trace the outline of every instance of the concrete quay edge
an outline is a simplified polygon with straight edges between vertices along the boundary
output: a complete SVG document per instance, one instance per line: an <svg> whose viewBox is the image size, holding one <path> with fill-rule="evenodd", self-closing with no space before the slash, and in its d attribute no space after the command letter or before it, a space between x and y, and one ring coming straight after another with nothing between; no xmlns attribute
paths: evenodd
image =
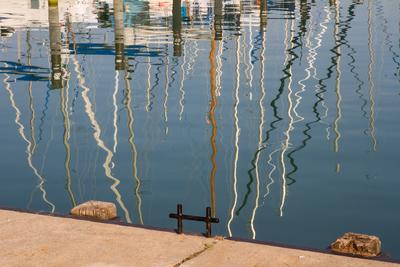
<svg viewBox="0 0 400 267"><path fill-rule="evenodd" d="M260 242L248 242L242 239L207 238L197 235L190 234L178 235L171 230L146 227L138 227L119 222L106 222L53 214L0 209L0 266L169 266L297 266L400 266L395 260L378 258L368 259L331 254L324 251L320 252L289 247L281 244L277 246Z"/></svg>

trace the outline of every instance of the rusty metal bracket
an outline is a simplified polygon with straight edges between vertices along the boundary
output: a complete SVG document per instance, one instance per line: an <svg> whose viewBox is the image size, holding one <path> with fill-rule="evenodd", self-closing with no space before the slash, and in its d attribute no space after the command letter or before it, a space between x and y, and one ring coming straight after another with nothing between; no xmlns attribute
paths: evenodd
<svg viewBox="0 0 400 267"><path fill-rule="evenodd" d="M190 215L183 214L183 211L182 204L178 204L177 207L177 213L170 213L169 216L171 218L177 219L177 233L179 234L183 233L183 220L200 221L205 222L206 224L206 232L205 236L207 237L211 237L211 228L212 223L219 223L219 219L217 218L213 218L211 215L211 208L209 207L206 208L206 217Z"/></svg>

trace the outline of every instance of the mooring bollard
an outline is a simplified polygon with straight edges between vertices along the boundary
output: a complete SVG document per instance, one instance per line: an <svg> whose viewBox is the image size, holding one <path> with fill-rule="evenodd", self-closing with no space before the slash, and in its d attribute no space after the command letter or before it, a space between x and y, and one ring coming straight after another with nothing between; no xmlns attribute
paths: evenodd
<svg viewBox="0 0 400 267"><path fill-rule="evenodd" d="M206 232L205 236L207 237L211 237L212 222L213 223L219 223L219 219L217 218L213 218L211 215L211 208L209 207L206 208L206 216L204 217L191 215L187 215L183 214L183 209L182 204L177 204L177 212L176 214L172 213L169 214L169 217L172 218L177 219L177 233L179 234L183 233L183 220L201 221L206 223Z"/></svg>
<svg viewBox="0 0 400 267"><path fill-rule="evenodd" d="M108 202L96 201L93 200L86 202L79 205L71 209L70 214L73 215L83 217L89 217L104 220L109 220L117 218L117 211L116 207L114 203Z"/></svg>
<svg viewBox="0 0 400 267"><path fill-rule="evenodd" d="M331 244L331 250L334 252L346 254L350 254L365 257L378 257L381 253L381 243L380 239L376 236L354 233L348 232L350 233L346 233Z"/></svg>

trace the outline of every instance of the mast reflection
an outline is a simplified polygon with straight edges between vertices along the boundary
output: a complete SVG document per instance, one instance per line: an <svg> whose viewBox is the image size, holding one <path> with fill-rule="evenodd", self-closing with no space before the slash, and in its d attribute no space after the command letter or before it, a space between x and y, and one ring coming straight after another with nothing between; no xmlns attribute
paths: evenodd
<svg viewBox="0 0 400 267"><path fill-rule="evenodd" d="M212 216L215 217L216 212L215 207L216 209L215 198L215 179L217 168L216 158L217 154L216 135L217 137L217 124L215 116L215 111L218 105L218 101L216 93L216 66L215 61L216 43L215 39L211 39L211 47L209 57L210 65L210 69L209 73L210 77L210 91L211 97L209 115L209 119L211 124L212 130L210 141L211 148L212 152L211 157L211 163L212 167L210 175L210 182L211 204L211 208Z"/></svg>
<svg viewBox="0 0 400 267"><path fill-rule="evenodd" d="M236 208L238 195L237 188L237 184L238 178L237 172L239 157L239 142L240 130L239 123L238 110L240 99L239 100L240 77L240 34L236 38L236 70L235 75L236 81L235 79L234 102L234 124L235 134L234 151L233 178L233 189L234 197L232 205L230 210L230 214L229 219L227 223L227 227L228 233L231 238L232 235L231 224L234 218L234 212Z"/></svg>
<svg viewBox="0 0 400 267"><path fill-rule="evenodd" d="M263 144L263 132L264 128L265 116L264 100L266 95L266 91L264 82L265 78L265 63L266 55L265 57L266 41L266 19L261 19L264 13L266 18L266 3L264 4L266 1L261 1L260 8L260 32L262 40L261 42L260 59L260 79L259 84L260 88L259 111L260 115L259 128L258 136L259 134L258 147L253 163L256 179L256 194L254 206L250 220L250 225L252 233L252 239L256 239L256 229L254 225L257 210L259 206L260 190L259 160L261 155L262 150L264 149ZM253 170L249 170L249 174L252 175L251 172Z"/></svg>
<svg viewBox="0 0 400 267"><path fill-rule="evenodd" d="M370 120L369 125L372 143L373 152L377 150L377 145L375 125L375 108L374 91L375 87L373 79L373 68L375 61L375 54L372 47L373 43L372 20L372 15L371 0L368 0L368 50L369 54L368 75L368 88L370 104L370 115L369 113Z"/></svg>
<svg viewBox="0 0 400 267"><path fill-rule="evenodd" d="M25 128L21 121L21 112L16 103L14 96L9 80L10 76L7 74L5 74L5 78L3 81L5 86L4 87L7 92L8 92L9 96L9 100L11 105L15 112L15 123L18 127L18 132L22 139L22 140L26 142L26 149L25 151L27 155L27 161L29 166L32 170L34 174L39 180L38 187L42 193L42 198L44 202L50 206L52 214L55 210L55 206L52 202L47 199L47 192L45 188L45 178L40 174L38 170L35 166L33 162L32 146L32 142L27 138L25 132ZM7 64L4 65L7 67Z"/></svg>
<svg viewBox="0 0 400 267"><path fill-rule="evenodd" d="M172 11L173 15L173 51L174 49L173 55L178 57L182 55L182 44L183 42L181 33L182 29L182 23L181 4L181 0L173 0L173 7Z"/></svg>
<svg viewBox="0 0 400 267"><path fill-rule="evenodd" d="M114 32L115 54L115 70L124 70L125 66L124 57L124 9L123 3L124 4L122 0L113 0L114 14Z"/></svg>
<svg viewBox="0 0 400 267"><path fill-rule="evenodd" d="M292 89L292 64L288 64L288 68L287 72L288 78L288 91L287 96L288 108L287 112L289 120L288 126L285 132L284 131L285 139L282 144L282 148L280 156L281 176L282 184L281 203L279 208L281 218L283 215L283 211L286 199L287 191L287 174L285 158L285 154L289 148L290 140L290 134L293 129L293 124L294 120L292 114L293 110L292 95L293 90ZM292 19L290 25L290 30L286 26L286 36L288 31L290 31L290 35L289 40L291 48L288 51L293 49L293 41L292 43L294 28L294 23ZM287 54L286 62L289 62L288 57L289 59L289 54Z"/></svg>
<svg viewBox="0 0 400 267"><path fill-rule="evenodd" d="M336 98L336 116L334 122L334 131L336 136L334 140L334 150L337 154L339 151L341 134L339 128L339 123L342 116L341 107L342 96L341 95L341 71L340 67L341 57L341 49L339 32L340 22L340 0L334 1L335 9L335 21L334 34L336 45L335 54L336 52L336 57L335 61L336 69L335 90ZM340 172L340 163L336 163L336 172Z"/></svg>
<svg viewBox="0 0 400 267"><path fill-rule="evenodd" d="M117 202L120 206L123 211L125 216L125 220L130 223L131 221L130 215L128 210L117 187L120 183L120 179L114 176L111 171L112 161L114 154L108 147L102 138L102 130L100 125L96 118L96 114L94 110L93 105L89 97L89 93L91 89L85 84L85 77L81 67L78 60L76 48L75 39L73 39L74 55L73 60L74 68L76 73L79 86L82 90L81 94L84 104L84 110L90 122L91 126L93 130L93 137L96 142L97 146L101 149L106 153L106 157L103 163L104 172L105 176L114 183L109 187L114 194ZM116 1L123 1L121 0L113 0Z"/></svg>
<svg viewBox="0 0 400 267"><path fill-rule="evenodd" d="M125 88L126 92L125 97L126 98L125 105L127 111L128 123L129 137L128 141L131 149L132 159L132 169L133 177L136 183L135 187L136 205L138 214L139 222L140 224L144 224L143 216L142 211L141 185L141 180L138 175L138 170L137 163L138 155L136 146L135 142L134 125L134 113L132 109L132 91L129 78L129 72L125 72Z"/></svg>
<svg viewBox="0 0 400 267"><path fill-rule="evenodd" d="M59 15L58 0L49 0L48 3L49 32L50 43L51 63L51 84L53 89L60 89L62 86L62 77L61 54L61 28L59 20Z"/></svg>

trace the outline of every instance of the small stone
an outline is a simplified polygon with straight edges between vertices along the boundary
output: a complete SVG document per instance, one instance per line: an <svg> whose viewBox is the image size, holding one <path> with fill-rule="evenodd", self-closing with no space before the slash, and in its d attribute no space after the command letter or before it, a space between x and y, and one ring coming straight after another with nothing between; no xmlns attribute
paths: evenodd
<svg viewBox="0 0 400 267"><path fill-rule="evenodd" d="M381 252L381 242L378 237L364 234L360 234L354 233L349 232L344 234L344 235L331 244L331 250L335 252L356 255L364 257L373 257L378 256Z"/></svg>
<svg viewBox="0 0 400 267"><path fill-rule="evenodd" d="M114 203L98 201L93 201L93 200L81 204L71 209L70 213L72 214L70 215L89 217L95 218L103 220L108 220L113 219L117 217L117 211L116 206Z"/></svg>

